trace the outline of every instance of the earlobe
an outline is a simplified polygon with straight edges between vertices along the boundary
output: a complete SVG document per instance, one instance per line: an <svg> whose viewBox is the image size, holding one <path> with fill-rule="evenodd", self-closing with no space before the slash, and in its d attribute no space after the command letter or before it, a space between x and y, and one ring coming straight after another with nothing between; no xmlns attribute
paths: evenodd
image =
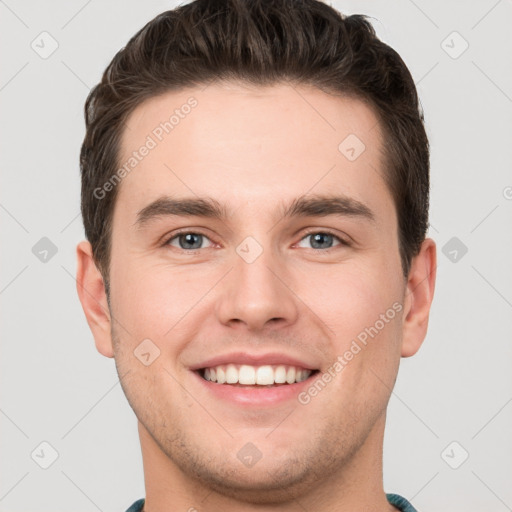
<svg viewBox="0 0 512 512"><path fill-rule="evenodd" d="M97 350L103 355L107 357L114 357L111 336L111 319L106 296L103 278L96 265L93 258L91 244L87 241L82 241L77 246L77 275L76 279L78 296L85 314L88 324L94 337Z"/></svg>
<svg viewBox="0 0 512 512"><path fill-rule="evenodd" d="M407 283L403 321L402 357L409 357L415 354L419 349L426 336L431 305L434 293L435 285L437 262L435 241L427 237L423 242L419 252L412 260Z"/></svg>

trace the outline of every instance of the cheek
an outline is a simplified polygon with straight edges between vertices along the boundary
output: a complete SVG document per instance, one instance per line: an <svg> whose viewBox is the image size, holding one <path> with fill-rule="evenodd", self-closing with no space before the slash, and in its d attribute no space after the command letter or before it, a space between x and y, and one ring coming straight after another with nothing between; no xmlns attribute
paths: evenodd
<svg viewBox="0 0 512 512"><path fill-rule="evenodd" d="M111 284L112 292L112 305L118 320L126 329L120 331L124 339L127 330L135 339L149 338L154 340L164 328L165 317L161 314L167 309L168 305L165 301L170 299L159 293L158 287L154 287L160 283L154 282L154 276L145 272L139 267L128 268L125 270L119 266Z"/></svg>
<svg viewBox="0 0 512 512"><path fill-rule="evenodd" d="M147 338L154 340L161 347L172 345L178 350L176 343L171 344L167 343L170 339L178 340L176 334L182 331L200 310L201 300L213 286L218 277L214 272L205 268L186 269L160 263L150 264L142 259L133 258L132 261L120 263L112 274L112 302L114 313L134 338L141 340Z"/></svg>
<svg viewBox="0 0 512 512"><path fill-rule="evenodd" d="M399 274L391 271L384 265L359 267L351 266L340 266L324 278L325 285L321 287L311 288L311 284L320 282L312 275L308 280L309 289L316 291L310 294L305 301L330 329L332 363L339 362L333 373L341 377L335 379L336 395L341 402L348 403L352 400L363 403L370 398L380 404L388 398L388 388L392 387L397 372L400 355L402 314L402 283ZM302 292L306 293L307 287Z"/></svg>
<svg viewBox="0 0 512 512"><path fill-rule="evenodd" d="M396 309L400 309L400 305L393 308L393 304L400 302L403 291L400 285L400 279L394 277L394 273L382 271L380 267L370 268L358 268L354 266L346 267L341 265L337 268L333 267L328 273L320 269L318 273L310 273L306 280L302 279L301 290L297 294L304 298L308 305L336 334L336 342L342 347L345 342L350 340L361 332L377 323L379 330L387 330L392 324L396 325ZM384 320L386 327L382 329L381 315L385 316Z"/></svg>
<svg viewBox="0 0 512 512"><path fill-rule="evenodd" d="M384 274L377 270L340 278L339 284L344 291L333 297L332 321L335 326L335 353L343 358L344 364L342 379L347 392L374 400L379 403L387 398L396 376L400 356L402 312L400 278L394 279L389 271Z"/></svg>

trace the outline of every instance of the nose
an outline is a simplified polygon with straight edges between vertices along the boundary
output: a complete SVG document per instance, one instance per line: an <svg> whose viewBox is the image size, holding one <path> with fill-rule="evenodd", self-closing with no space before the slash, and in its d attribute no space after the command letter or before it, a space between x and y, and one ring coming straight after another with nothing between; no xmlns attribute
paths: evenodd
<svg viewBox="0 0 512 512"><path fill-rule="evenodd" d="M283 262L270 250L263 250L259 256L253 261L244 254L243 249L239 252L235 252L233 259L233 268L225 277L217 303L216 311L219 321L224 325L237 328L244 328L250 331L259 331L271 326L275 328L289 326L296 322L298 317L298 300L292 290L293 285L292 279ZM250 251L257 250L251 245Z"/></svg>

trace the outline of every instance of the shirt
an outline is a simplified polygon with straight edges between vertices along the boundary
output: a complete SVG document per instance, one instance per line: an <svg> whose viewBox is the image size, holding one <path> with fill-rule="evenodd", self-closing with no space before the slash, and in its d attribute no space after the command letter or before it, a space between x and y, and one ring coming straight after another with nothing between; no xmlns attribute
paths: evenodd
<svg viewBox="0 0 512 512"><path fill-rule="evenodd" d="M386 496L389 503L398 508L402 512L418 512L411 504L408 500L397 494L387 493ZM126 512L141 512L144 505L145 500L146 499L142 498L133 503Z"/></svg>

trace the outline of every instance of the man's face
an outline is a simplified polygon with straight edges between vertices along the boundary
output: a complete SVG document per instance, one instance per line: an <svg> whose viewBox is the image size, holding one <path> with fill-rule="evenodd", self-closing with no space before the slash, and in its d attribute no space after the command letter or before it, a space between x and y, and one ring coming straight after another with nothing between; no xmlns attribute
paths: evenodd
<svg viewBox="0 0 512 512"><path fill-rule="evenodd" d="M365 442L378 442L400 357L405 289L399 254L396 209L383 177L382 135L373 112L360 100L335 98L315 89L283 85L256 89L224 84L163 94L140 105L129 118L123 137L121 164L148 141L148 134L156 143L121 182L114 213L110 270L112 330L115 358L124 391L139 420L143 449L164 452L168 463L224 492L302 486L331 474L348 462ZM251 387L206 381L199 370L207 366L243 365L284 367L288 375L290 361L317 372L301 383ZM162 198L215 200L226 212L223 218L202 215L205 209L196 209L193 215L172 215L143 208ZM334 213L302 208L283 216L293 200L325 197L342 199ZM157 129L177 108L182 114L169 133ZM331 380L309 391L331 369ZM182 108L193 95L197 103L193 108ZM236 358L244 353L255 360Z"/></svg>

